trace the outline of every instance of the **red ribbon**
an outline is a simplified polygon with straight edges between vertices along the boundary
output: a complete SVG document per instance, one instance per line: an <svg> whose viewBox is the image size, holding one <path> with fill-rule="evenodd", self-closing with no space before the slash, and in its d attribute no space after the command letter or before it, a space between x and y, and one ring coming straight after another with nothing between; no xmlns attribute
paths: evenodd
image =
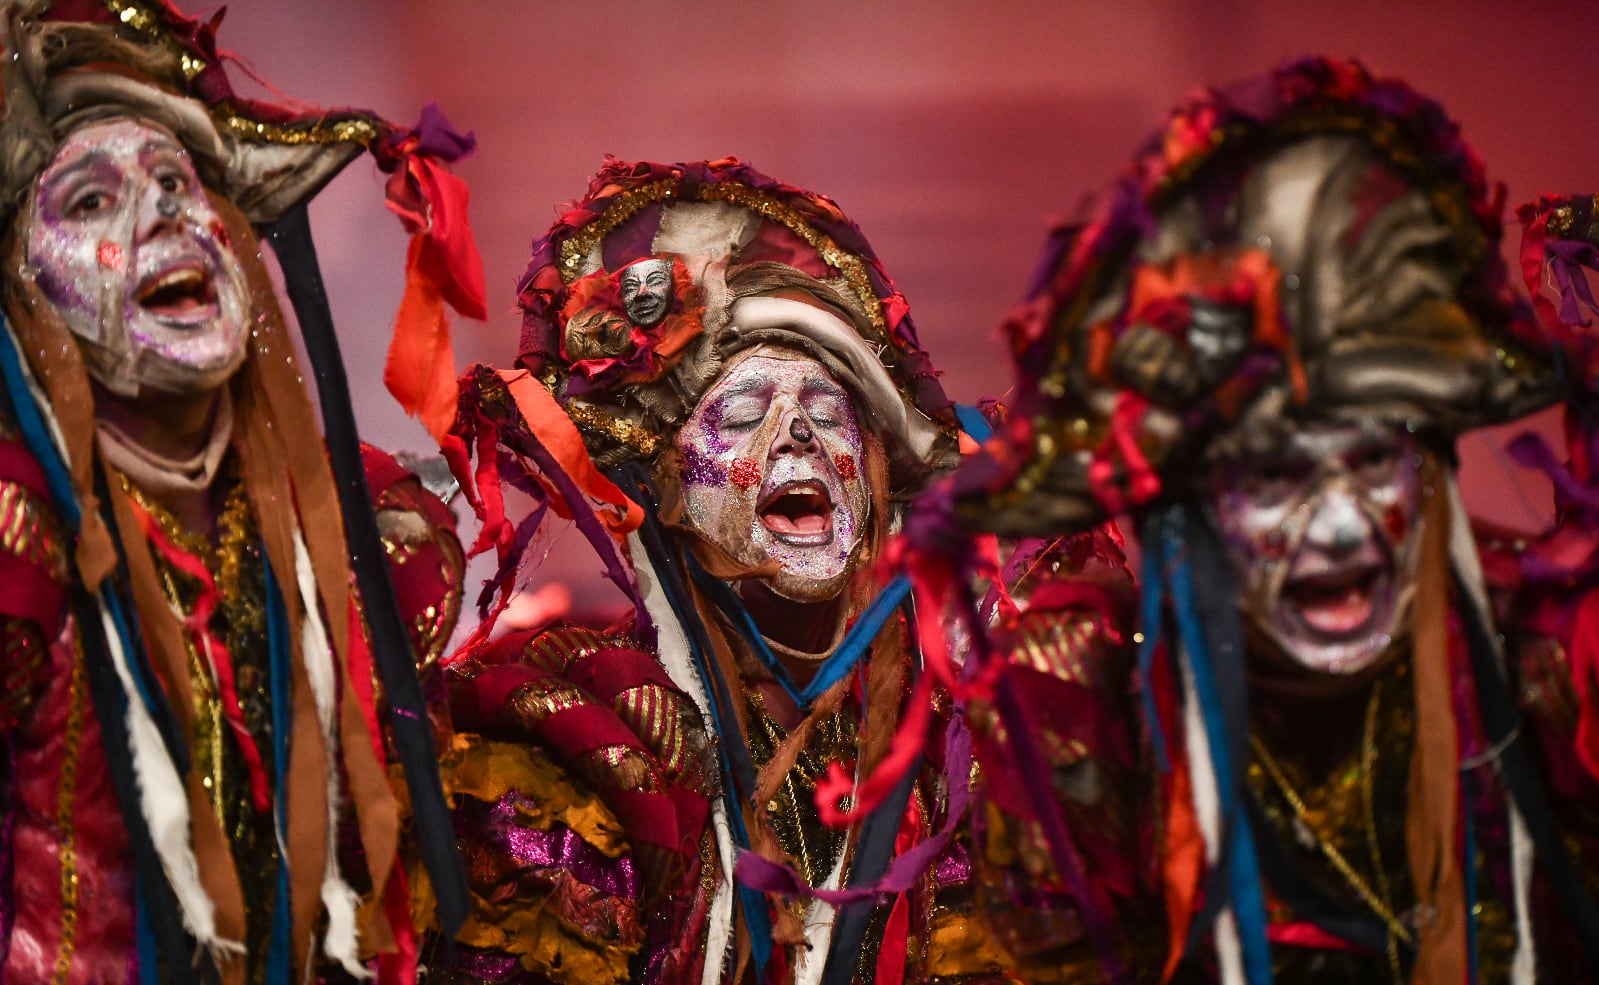
<svg viewBox="0 0 1599 985"><path fill-rule="evenodd" d="M1091 491L1107 512L1113 515L1123 513L1128 506L1143 505L1160 494L1161 482L1138 444L1137 433L1143 414L1149 402L1131 391L1124 390L1118 396L1116 406L1108 422L1108 433L1089 466L1087 476ZM1123 496L1116 474L1116 457L1120 457L1127 474L1127 496Z"/></svg>
<svg viewBox="0 0 1599 985"><path fill-rule="evenodd" d="M398 215L412 237L407 257L406 287L396 319L384 375L385 384L406 411L419 419L436 441L442 442L455 416L457 388L455 367L445 303L469 319L486 320L486 302L482 262L468 220L469 189L463 180L449 172L438 159L419 150L420 138L414 135L399 144L400 161L387 184L387 207Z"/></svg>
<svg viewBox="0 0 1599 985"><path fill-rule="evenodd" d="M1599 780L1599 590L1590 592L1579 601L1573 624L1569 656L1580 711L1575 741L1577 756L1593 779Z"/></svg>
<svg viewBox="0 0 1599 985"><path fill-rule="evenodd" d="M218 692L226 720L235 737L246 765L253 805L257 811L266 812L271 810L271 790L262 758L253 737L245 724L234 678L230 651L224 642L211 631L209 622L221 597L210 571L199 559L177 547L166 533L143 506L130 498L130 503L144 533L173 567L200 583L201 590L192 612L184 618L183 624L215 673Z"/></svg>
<svg viewBox="0 0 1599 985"><path fill-rule="evenodd" d="M1560 325L1560 320L1553 304L1542 290L1542 281L1548 225L1550 213L1546 211L1539 214L1524 227L1519 257L1522 276L1534 306L1542 323L1552 331Z"/></svg>

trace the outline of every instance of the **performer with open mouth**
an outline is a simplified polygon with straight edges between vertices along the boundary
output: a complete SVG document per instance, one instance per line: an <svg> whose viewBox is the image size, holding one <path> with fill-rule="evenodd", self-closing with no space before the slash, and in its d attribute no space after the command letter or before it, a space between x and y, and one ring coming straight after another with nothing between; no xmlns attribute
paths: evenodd
<svg viewBox="0 0 1599 985"><path fill-rule="evenodd" d="M908 497L956 463L960 427L918 342L906 305L860 232L830 201L727 160L674 165L609 161L581 200L538 242L522 285L523 339L516 369L470 371L456 432L475 452L484 546L499 547L497 585L507 597L546 507L576 518L634 611L608 630L563 625L470 644L448 664L456 726L473 733L445 764L450 777L490 777L458 797L463 836L479 905L458 960L433 965L450 982L877 982L984 981L999 952L973 914L964 805L970 800L970 731L946 702L930 729L946 738L938 754L903 765L909 779L887 791L859 791L854 784L886 759L901 714L928 706L905 580L884 580L877 564ZM517 528L502 516L501 482L527 492L537 506ZM1089 535L1072 542L1083 555L1115 548ZM1034 562L1055 548L1034 544Z"/></svg>
<svg viewBox="0 0 1599 985"><path fill-rule="evenodd" d="M4 252L0 363L0 735L5 751L0 880L0 980L60 983L305 981L307 975L414 978L416 955L401 862L421 857L438 882L447 922L458 922L466 897L415 669L438 658L459 610L462 555L449 511L391 458L358 444L324 302L297 307L311 364L303 372L256 236L272 233L291 298L322 297L304 211L307 199L366 148L402 173L439 167L416 152L419 139L367 113L286 111L233 93L209 23L192 20L165 2L0 3L0 251ZM440 851L401 850L402 811L389 777L406 777L414 827ZM320 425L302 374L316 374L325 425Z"/></svg>
<svg viewBox="0 0 1599 985"><path fill-rule="evenodd" d="M1572 443L1572 473L1544 454L1561 487L1562 527L1519 558L1500 534L1482 555L1458 496L1454 441L1465 429L1514 419L1559 399L1556 370L1564 367L1575 422L1592 421L1592 334L1540 324L1505 279L1496 192L1455 125L1432 100L1352 63L1308 58L1255 81L1191 96L1085 219L1057 230L1033 296L1009 324L1020 383L1017 409L998 439L956 477L956 515L980 530L1035 534L1082 528L1114 514L1135 522L1143 555L1141 620L1071 592L1060 603L1084 621L1076 660L1040 682L1034 614L999 628L1024 713L979 757L990 778L1036 781L1015 771L1029 757L1054 765L1053 806L994 797L982 883L998 898L1019 885L1058 904L1064 934L1042 934L992 908L1021 979L1042 981L1405 982L1592 981L1599 965L1598 706L1592 675L1595 547L1590 423ZM1579 268L1599 255L1549 238L1572 326L1586 292ZM1551 204L1542 222L1585 231L1568 202ZM1111 826L1073 824L1087 810L1123 820ZM1537 291L1543 255L1533 248L1523 261Z"/></svg>

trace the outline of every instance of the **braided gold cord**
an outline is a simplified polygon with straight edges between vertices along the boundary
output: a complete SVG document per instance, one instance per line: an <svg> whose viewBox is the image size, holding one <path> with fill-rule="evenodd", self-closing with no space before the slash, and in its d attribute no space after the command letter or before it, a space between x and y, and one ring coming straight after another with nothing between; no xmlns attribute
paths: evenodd
<svg viewBox="0 0 1599 985"><path fill-rule="evenodd" d="M1310 827L1309 810L1303 799L1293 788L1279 764L1257 735L1250 738L1257 758L1295 814L1295 821L1313 837L1319 851L1372 912L1384 922L1389 932L1391 962L1397 970L1397 955L1393 946L1394 938L1411 944L1411 932L1394 913L1386 898L1388 894L1387 880L1383 874L1381 858L1377 851L1371 787L1376 754L1375 729L1381 687L1375 688L1367 709L1362 751L1361 774L1362 794L1366 809L1367 835L1382 891L1381 897L1354 868L1332 842Z"/></svg>

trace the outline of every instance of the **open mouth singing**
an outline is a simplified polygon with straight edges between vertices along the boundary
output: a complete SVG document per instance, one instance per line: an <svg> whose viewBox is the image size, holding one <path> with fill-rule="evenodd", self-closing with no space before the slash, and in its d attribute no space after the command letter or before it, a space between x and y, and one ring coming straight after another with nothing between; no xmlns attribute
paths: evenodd
<svg viewBox="0 0 1599 985"><path fill-rule="evenodd" d="M161 268L144 278L138 286L135 296L137 304L155 318L177 327L190 327L203 324L218 316L219 308L214 277L208 265L196 260L185 260Z"/></svg>
<svg viewBox="0 0 1599 985"><path fill-rule="evenodd" d="M796 546L816 546L828 544L834 536L833 502L825 486L813 479L784 483L762 500L757 509L761 523L778 540Z"/></svg>

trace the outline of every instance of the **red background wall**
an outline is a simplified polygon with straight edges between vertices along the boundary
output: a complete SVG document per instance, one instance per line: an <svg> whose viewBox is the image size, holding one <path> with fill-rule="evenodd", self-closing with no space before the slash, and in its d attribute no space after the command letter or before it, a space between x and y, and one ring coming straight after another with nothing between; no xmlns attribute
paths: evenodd
<svg viewBox="0 0 1599 985"><path fill-rule="evenodd" d="M456 324L457 362L510 362L518 339L513 297L531 239L554 218L556 204L578 197L603 154L676 161L736 154L768 172L831 195L862 225L907 297L951 396L964 401L1006 389L1010 376L991 334L1031 271L1046 221L1107 180L1189 86L1249 76L1282 59L1309 52L1358 56L1380 73L1400 75L1449 107L1514 203L1540 191L1592 189L1599 185L1599 9L1594 3L1366 0L1342 3L1222 2L882 2L814 0L803 4L465 0L235 0L220 35L284 93L323 105L360 105L405 122L430 98L480 139L480 153L457 168L473 185L473 217L487 267L491 321ZM371 440L389 447L426 447L426 435L395 408L380 384L388 323L401 291L404 236L381 204L381 183L369 163L361 160L321 197L312 215L363 423ZM1517 479L1479 437L1467 440L1467 502L1515 525L1531 526L1546 509L1547 485Z"/></svg>

